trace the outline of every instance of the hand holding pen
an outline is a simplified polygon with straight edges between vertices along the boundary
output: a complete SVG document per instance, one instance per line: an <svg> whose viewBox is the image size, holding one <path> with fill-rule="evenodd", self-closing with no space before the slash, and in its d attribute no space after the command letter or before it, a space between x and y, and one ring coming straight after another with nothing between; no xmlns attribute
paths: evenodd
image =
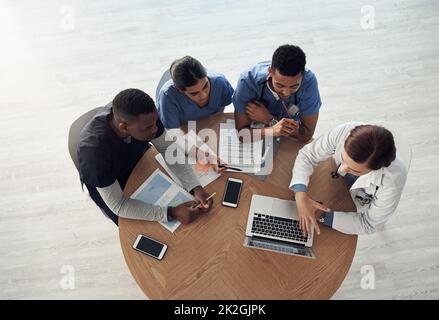
<svg viewBox="0 0 439 320"><path fill-rule="evenodd" d="M199 201L197 201L196 204L191 207L192 208L196 208L203 209L202 203ZM204 201L205 203L209 203L207 202L216 195L216 192L213 193L207 197Z"/></svg>

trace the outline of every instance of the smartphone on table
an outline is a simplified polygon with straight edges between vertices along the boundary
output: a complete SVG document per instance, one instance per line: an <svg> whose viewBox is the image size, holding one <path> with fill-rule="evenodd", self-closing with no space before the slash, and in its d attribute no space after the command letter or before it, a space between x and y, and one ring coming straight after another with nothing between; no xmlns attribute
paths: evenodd
<svg viewBox="0 0 439 320"><path fill-rule="evenodd" d="M134 249L159 260L161 260L163 257L167 249L167 245L151 238L140 234L135 241L133 245Z"/></svg>
<svg viewBox="0 0 439 320"><path fill-rule="evenodd" d="M228 178L224 194L223 196L222 205L235 208L238 207L238 204L242 187L243 183L244 182L240 179L232 178Z"/></svg>

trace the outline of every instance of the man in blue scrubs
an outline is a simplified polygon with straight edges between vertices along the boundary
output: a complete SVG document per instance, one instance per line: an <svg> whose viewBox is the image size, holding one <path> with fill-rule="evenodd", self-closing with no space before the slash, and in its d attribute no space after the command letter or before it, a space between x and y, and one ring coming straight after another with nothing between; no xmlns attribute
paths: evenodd
<svg viewBox="0 0 439 320"><path fill-rule="evenodd" d="M186 56L173 62L170 69L172 79L165 83L159 92L157 104L160 119L167 129L178 128L191 120L197 120L215 114L223 112L225 107L231 103L233 89L229 82L224 75L206 70L199 61L189 56Z"/></svg>
<svg viewBox="0 0 439 320"><path fill-rule="evenodd" d="M271 62L263 62L255 65L241 74L233 97L233 103L235 107L235 121L237 130L247 127L256 128L266 127L262 130L263 134L272 129L273 136L293 136L306 143L313 137L318 118L321 101L316 77L311 71L305 69L306 59L304 52L298 46L290 45L281 45L274 53Z"/></svg>

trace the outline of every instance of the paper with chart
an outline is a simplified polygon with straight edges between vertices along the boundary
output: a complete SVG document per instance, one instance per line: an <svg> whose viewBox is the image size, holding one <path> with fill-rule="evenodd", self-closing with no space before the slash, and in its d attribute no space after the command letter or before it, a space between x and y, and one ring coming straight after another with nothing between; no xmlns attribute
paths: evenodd
<svg viewBox="0 0 439 320"><path fill-rule="evenodd" d="M207 186L210 183L219 177L221 175L214 171L213 167L209 167L207 171L201 170L197 170L195 165L192 165L193 170L201 185L203 187ZM158 154L154 157L172 178L175 182L181 186L183 186L181 182L175 174L170 170L161 154Z"/></svg>
<svg viewBox="0 0 439 320"><path fill-rule="evenodd" d="M235 121L228 119L226 125L221 127L220 134L220 140L219 157L231 167L236 167L247 173L257 173L261 170L262 160L263 139L252 142L240 142L235 126Z"/></svg>
<svg viewBox="0 0 439 320"><path fill-rule="evenodd" d="M174 207L180 204L195 199L188 192L183 189L158 169L156 169L146 181L132 194L131 198L156 205L166 207L170 206ZM176 220L165 222L160 222L165 228L172 232L176 230L181 223Z"/></svg>

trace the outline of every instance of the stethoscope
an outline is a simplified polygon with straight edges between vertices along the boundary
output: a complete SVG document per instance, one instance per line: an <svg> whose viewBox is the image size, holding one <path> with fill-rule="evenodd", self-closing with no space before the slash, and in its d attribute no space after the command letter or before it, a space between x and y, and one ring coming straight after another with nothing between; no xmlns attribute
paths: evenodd
<svg viewBox="0 0 439 320"><path fill-rule="evenodd" d="M379 186L376 186L375 191L373 195L369 194L368 194L362 190L359 191L363 193L361 195L359 194L356 195L355 198L357 200L361 203L362 206L368 205L376 198L376 194L379 188ZM330 173L332 178L334 179L338 179L340 176L338 172L339 169L341 165L341 163L340 163L335 170Z"/></svg>
<svg viewBox="0 0 439 320"><path fill-rule="evenodd" d="M262 101L263 95L264 94L265 86L270 85L267 83L268 79L267 79L262 87L261 93L260 93L258 101ZM278 101L280 100L282 104L284 109L289 110L285 104L285 102L278 96L276 97L275 95L275 99ZM293 105L297 106L297 90L294 94L294 101ZM292 116L292 118L295 118L300 112L300 110L297 110ZM281 117L283 117L285 113L285 110L282 110ZM288 118L289 116L287 113L286 117ZM291 107L291 104L290 105Z"/></svg>
<svg viewBox="0 0 439 320"><path fill-rule="evenodd" d="M280 116L282 117L285 115L285 111L287 114L287 118L291 118L294 119L299 115L300 115L300 109L298 109L297 103L297 90L294 94L294 103L293 105L297 107L297 109L293 115L292 116L289 112L289 108L285 105L285 102L278 96L274 98L278 101L280 100L282 104L283 108ZM264 82L264 83L262 87L261 93L260 93L258 101L262 101L263 96L265 88L265 86L270 85L267 83L268 79ZM300 119L296 120L299 124L299 134L303 134L305 130L304 127L301 122L300 117L298 118ZM280 141L280 137L278 137L276 141ZM290 103L290 107L292 106Z"/></svg>

